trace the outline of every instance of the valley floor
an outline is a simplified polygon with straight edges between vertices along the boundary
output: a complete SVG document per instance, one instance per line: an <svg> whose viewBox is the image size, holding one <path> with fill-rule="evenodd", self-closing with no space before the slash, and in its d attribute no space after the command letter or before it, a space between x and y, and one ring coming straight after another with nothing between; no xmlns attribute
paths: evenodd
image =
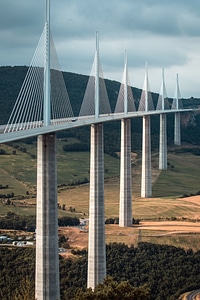
<svg viewBox="0 0 200 300"><path fill-rule="evenodd" d="M120 227L116 224L105 224L106 239L106 243L117 242L125 243L125 244L137 246L138 242L144 241L162 244L167 244L188 249L192 248L195 251L200 250L200 244L199 240L200 236L200 219L195 220L189 220L181 221L183 220L169 221L171 220L151 221L145 220L141 221L139 225L134 225L131 227L126 228ZM79 249L87 249L88 245L88 227L85 227L84 230L78 228L70 227L63 227L59 229L59 234L63 234L69 238L69 243L72 248ZM184 199L189 204L195 203L200 205L200 196L195 196ZM64 253L61 255L69 255L69 251L68 253Z"/></svg>

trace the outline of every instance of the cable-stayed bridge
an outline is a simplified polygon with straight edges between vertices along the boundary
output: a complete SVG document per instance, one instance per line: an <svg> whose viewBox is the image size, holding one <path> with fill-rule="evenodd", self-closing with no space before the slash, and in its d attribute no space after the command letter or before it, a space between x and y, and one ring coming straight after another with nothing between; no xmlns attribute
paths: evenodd
<svg viewBox="0 0 200 300"><path fill-rule="evenodd" d="M148 71L146 66L145 80L138 108L137 111L132 91L128 74L127 51L125 57L125 63L123 75L115 110L111 111L100 61L99 55L98 38L95 56L81 108L78 116L74 116L67 90L60 67L55 47L48 23L46 21L45 26L28 70L24 81L12 111L7 124L0 126L0 143L2 143L47 133L98 123L150 115L172 113L186 111L183 107L177 77L176 89L172 105L170 108L167 96L164 79L164 71L159 95L157 104L155 108L152 100L148 76Z"/></svg>
<svg viewBox="0 0 200 300"><path fill-rule="evenodd" d="M143 117L142 157L141 197L151 197L152 190L151 177L151 115L160 115L159 166L162 170L167 169L167 121L166 116L169 112L175 115L174 142L178 146L181 142L180 114L191 109L183 109L181 99L177 75L174 99L170 109L164 79L164 70L162 75L161 88L156 108L154 108L149 83L147 65L146 68L144 85L137 111L128 74L127 51L125 55L124 71L115 110L111 111L99 57L99 45L97 33L95 57L80 111L78 116L74 116L70 101L60 68L52 36L50 30L50 1L46 0L46 11L45 26L21 89L7 124L0 126L0 144L37 135L37 198L36 255L35 300L53 300L60 299L59 280L57 200L56 140L56 132L67 129L90 125L91 129L90 152L90 186L88 262L88 287L93 288L106 277L105 233L104 222L104 156L103 133L103 123L117 120L121 120L121 154L119 204L119 226L125 227L132 226L132 194L131 149L131 126L130 119L136 117Z"/></svg>

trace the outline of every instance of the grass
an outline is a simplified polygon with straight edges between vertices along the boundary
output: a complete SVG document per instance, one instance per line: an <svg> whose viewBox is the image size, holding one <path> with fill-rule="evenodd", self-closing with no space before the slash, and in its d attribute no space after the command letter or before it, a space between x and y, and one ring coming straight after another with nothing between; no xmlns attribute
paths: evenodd
<svg viewBox="0 0 200 300"><path fill-rule="evenodd" d="M130 246L132 245L137 246L138 242L146 242L158 244L164 244L187 249L191 249L194 251L198 251L200 248L200 233L190 233L185 234L177 232L176 234L170 234L166 231L158 230L140 230L138 226L130 228L120 228L116 225L106 225L106 243L111 243L115 242L128 244Z"/></svg>
<svg viewBox="0 0 200 300"><path fill-rule="evenodd" d="M200 175L199 173L200 157L186 153L177 155L169 151L168 156L169 167L167 171L158 172L158 155L154 155L152 158L153 198L144 199L140 198L140 190L141 168L139 161L133 165L132 188L133 196L132 209L134 218L144 220L172 220L176 218L180 220L184 219L195 220L199 219L200 213L200 204L193 202L189 202L187 198L180 199L179 196L186 194L195 193L200 190L199 179ZM62 186L58 190L58 201L61 206L66 204L66 210L58 210L59 216L73 215L88 217L89 209L89 184L85 184L71 188L63 186L73 181L82 180L89 177L89 152L63 152L62 148L64 144L69 143L76 142L75 138L66 140L58 140L57 145L57 156L58 184ZM36 182L36 159L32 158L36 153L36 146L20 143L20 147L26 147L27 153L18 150L13 156L13 148L8 145L0 145L6 151L6 155L2 155L0 161L0 184L4 185L9 184L9 189L1 189L2 193L7 193L12 191L17 195L25 195L28 190L31 193L35 194ZM119 217L119 160L105 154L105 183L104 187L105 203L105 218L115 217ZM162 236L152 236L155 232L149 229L148 231L142 230L142 241L146 241L167 244L189 248L191 244L194 250L200 249L199 234L190 234L187 236L182 234ZM119 242L125 242L129 244L138 242L138 229L134 228L127 234L124 233L122 228L116 227L118 231L109 231L109 225L105 225L107 229L106 238L107 243L114 241ZM24 214L28 215L35 214L35 198L28 198L30 199L20 200L16 206L11 205L7 206L0 203L1 214L5 214L9 211L13 211L19 214ZM75 208L75 213L69 213L69 207ZM160 234L161 230L157 230L156 232Z"/></svg>
<svg viewBox="0 0 200 300"><path fill-rule="evenodd" d="M140 166L137 165L133 167L133 181L132 185L133 199L133 205L132 209L134 218L143 219L174 218L185 218L196 219L200 214L200 207L195 204L188 203L186 198L176 199L186 193L196 192L200 190L199 179L200 175L197 167L200 165L200 157L188 153L176 155L170 153L168 156L170 165L175 167L169 167L167 171L155 174L158 167L158 156L153 159L154 170L152 172L155 178L153 186L153 198L143 199L140 198L140 183L141 173ZM59 202L64 203L68 206L72 206L76 208L77 211L88 215L89 205L89 185L84 185L71 190L64 190L59 195ZM105 214L106 218L111 217L117 217L119 214L119 177L105 180L104 190L105 200Z"/></svg>
<svg viewBox="0 0 200 300"><path fill-rule="evenodd" d="M35 142L31 145L18 142L19 147L17 150L6 144L2 144L0 147L6 151L6 155L1 155L0 160L0 184L9 186L10 187L3 192L8 193L13 192L17 195L25 195L27 191L33 194L36 190L36 169L37 159L31 157L36 156L36 146ZM71 143L78 141L72 137L66 140L57 140L57 169L58 185L66 185L71 183L85 180L85 179L89 180L89 161L90 159L89 152L64 152L62 148L64 144ZM105 178L107 178L119 175L119 160L106 154L105 155ZM18 149L21 148L26 148L27 150L26 154ZM16 150L16 154L13 156L13 150Z"/></svg>
<svg viewBox="0 0 200 300"><path fill-rule="evenodd" d="M152 198L145 199L139 198L133 198L132 207L133 215L135 219L149 220L168 219L179 218L179 219L183 218L196 220L200 215L200 205L193 203L188 203L187 198L179 199L180 198L174 199ZM66 190L59 194L59 203L63 204L64 203L67 207L71 206L75 208L77 212L82 213L88 216L89 210L89 185L86 185L71 189ZM118 217L119 213L119 186L115 185L116 189L112 191L108 190L109 186L105 184L105 218L114 217Z"/></svg>
<svg viewBox="0 0 200 300"><path fill-rule="evenodd" d="M144 219L151 219L181 217L195 218L200 212L199 207L193 204L188 205L184 198L180 200L176 198L185 193L197 192L200 188L199 183L199 172L198 167L200 164L200 157L188 153L176 155L170 152L167 157L170 165L167 171L158 172L158 156L154 155L152 164L153 168L152 172L155 176L153 187L153 197L158 199L140 199L140 187L141 169L140 164L133 165L133 183L132 187L133 197L133 214L135 218ZM12 191L17 195L25 195L27 190L35 193L36 179L36 159L31 159L31 155L36 155L36 146L27 144L19 143L20 147L25 147L27 150L27 154L17 150L16 156L12 154L13 148L7 145L0 145L6 151L6 155L2 155L0 161L0 184L4 185L8 184L10 188L1 190L3 194ZM57 145L57 156L58 184L62 185L71 182L89 178L89 152L66 152L62 151L63 144L77 141L70 138L66 140L58 140ZM105 218L118 216L119 212L119 160L105 154L105 170L106 168L105 178L110 176L111 178L105 180ZM65 204L67 208L71 206L75 208L76 212L88 215L89 207L89 183L72 188L61 187L58 191L58 201L61 205ZM22 206L21 210L26 210Z"/></svg>
<svg viewBox="0 0 200 300"><path fill-rule="evenodd" d="M7 184L10 188L2 191L5 193L13 192L17 195L25 195L28 190L33 191L33 189L36 185L36 159L32 159L30 155L34 150L33 145L30 149L30 145L27 145L26 147L30 154L17 150L15 155L11 154L14 148L7 145L0 145L6 151L6 155L2 155L0 159L0 174L1 172L0 180L0 184ZM19 147L25 147L22 142Z"/></svg>
<svg viewBox="0 0 200 300"><path fill-rule="evenodd" d="M187 153L176 155L172 153L168 153L168 161L170 165L167 171L162 171L157 181L153 187L153 197L162 197L169 196L167 197L180 196L186 194L195 193L200 190L199 178L200 176L199 172L200 160L200 156L192 155Z"/></svg>

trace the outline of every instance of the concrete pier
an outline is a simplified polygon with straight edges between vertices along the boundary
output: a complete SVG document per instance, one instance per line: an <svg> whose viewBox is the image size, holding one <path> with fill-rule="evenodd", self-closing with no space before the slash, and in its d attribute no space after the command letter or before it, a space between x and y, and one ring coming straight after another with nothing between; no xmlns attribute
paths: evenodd
<svg viewBox="0 0 200 300"><path fill-rule="evenodd" d="M160 131L159 148L159 169L162 170L167 170L167 123L166 114L160 114Z"/></svg>
<svg viewBox="0 0 200 300"><path fill-rule="evenodd" d="M104 207L104 157L103 134L103 124L91 124L91 137L90 160L90 192L89 215L89 229L88 252L88 269L87 288L91 287L93 290L100 282L101 284L106 276L106 262L105 239L105 230Z"/></svg>
<svg viewBox="0 0 200 300"><path fill-rule="evenodd" d="M130 119L122 119L121 122L121 146L120 169L120 196L119 219L119 226L122 227L131 227L132 225L132 183L131 160L131 123Z"/></svg>
<svg viewBox="0 0 200 300"><path fill-rule="evenodd" d="M141 185L141 197L143 198L147 198L152 196L152 191L151 172L151 121L150 116L143 116L143 126L142 145L142 166Z"/></svg>
<svg viewBox="0 0 200 300"><path fill-rule="evenodd" d="M180 112L176 112L175 114L174 125L174 144L177 145L181 145L181 131L180 116Z"/></svg>
<svg viewBox="0 0 200 300"><path fill-rule="evenodd" d="M58 240L58 227L57 204L57 184L56 151L56 137L54 133L38 136L37 143L37 209L36 232L36 260L35 295L35 299L40 300L56 300L60 299L59 272Z"/></svg>

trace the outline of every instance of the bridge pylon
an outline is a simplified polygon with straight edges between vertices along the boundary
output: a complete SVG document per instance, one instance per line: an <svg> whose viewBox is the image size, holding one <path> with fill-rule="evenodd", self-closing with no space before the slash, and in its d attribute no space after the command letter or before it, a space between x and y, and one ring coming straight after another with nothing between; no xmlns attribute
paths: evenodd
<svg viewBox="0 0 200 300"><path fill-rule="evenodd" d="M121 139L120 172L120 194L119 217L119 227L132 227L132 179L131 156L131 120L128 118L121 120ZM135 110L135 106L131 88L130 88L128 80L127 55L127 50L125 53L125 62L123 78L118 99L116 106L116 112L124 112L125 116L128 114L129 109Z"/></svg>
<svg viewBox="0 0 200 300"><path fill-rule="evenodd" d="M40 300L60 300L59 268L58 239L58 223L57 200L57 179L56 156L56 136L54 132L49 134L39 135L37 138L37 203L36 226L36 267L35 276L35 299ZM44 80L44 126L49 126L51 121L51 102L50 69L50 0L46 0L46 10L45 33L45 37L46 41L45 45Z"/></svg>
<svg viewBox="0 0 200 300"><path fill-rule="evenodd" d="M90 150L90 189L89 212L89 226L88 249L88 263L87 286L93 289L100 283L102 283L106 275L106 259L105 236L104 202L104 154L103 131L103 123L96 123L91 125ZM98 120L100 111L100 85L99 70L100 72L99 63L99 52L98 33L96 36L96 44L95 67L95 79L93 83L95 87L94 100L95 107L94 108L95 119Z"/></svg>
<svg viewBox="0 0 200 300"><path fill-rule="evenodd" d="M174 127L174 144L177 145L181 145L181 119L180 112L175 112ZM182 108L182 104L180 92L179 86L178 75L177 73L176 80L176 84L175 93L172 105L172 109L176 109L177 110L181 108Z"/></svg>
<svg viewBox="0 0 200 300"><path fill-rule="evenodd" d="M142 143L142 161L141 182L141 197L143 198L147 198L152 196L152 192L151 165L151 120L150 115L144 115L143 118L143 122ZM140 102L139 109L140 110L147 112L150 110L153 110L153 103L152 99L149 85L148 74L147 66L146 64L146 69L144 87L142 93Z"/></svg>
<svg viewBox="0 0 200 300"><path fill-rule="evenodd" d="M159 169L162 170L167 170L167 117L165 113L161 113L160 116L160 128L159 147ZM160 92L158 99L157 108L157 110L161 110L162 112L166 109L169 109L169 104L167 96L164 78L164 69L162 69L162 80Z"/></svg>

